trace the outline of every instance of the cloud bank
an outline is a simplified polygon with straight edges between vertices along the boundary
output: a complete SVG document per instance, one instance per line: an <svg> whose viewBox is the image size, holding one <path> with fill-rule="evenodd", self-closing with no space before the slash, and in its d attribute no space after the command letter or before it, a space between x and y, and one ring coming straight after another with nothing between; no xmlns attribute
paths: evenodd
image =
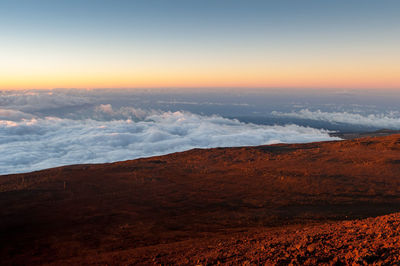
<svg viewBox="0 0 400 266"><path fill-rule="evenodd" d="M296 125L276 126L268 126L242 123L233 119L228 119L218 116L205 116L184 112L167 112L147 111L131 108L122 108L115 110L109 103L95 107L93 115L104 119L83 119L79 120L53 117L37 117L17 111L2 109L0 115L0 174L24 172L70 164L95 163L110 162L164 154L196 148L256 145L278 143L297 143L337 139L329 136L327 131L304 127Z"/></svg>
<svg viewBox="0 0 400 266"><path fill-rule="evenodd" d="M25 91L0 91L0 108L4 108L18 110L28 112L42 109L61 108L59 107L73 106L87 104L92 102L101 95L100 94L96 96L94 92L83 90L27 90Z"/></svg>
<svg viewBox="0 0 400 266"><path fill-rule="evenodd" d="M0 91L0 174L23 172L70 164L110 162L164 154L196 148L202 148L269 144L282 142L293 143L332 140L327 131L301 126L308 124L303 119L328 122L333 129L340 128L340 124L359 125L374 128L385 128L400 129L400 111L383 114L366 114L377 111L375 107L356 106L357 110L346 112L325 110L318 105L300 101L300 106L308 106L315 111L304 109L297 111L291 111L294 106L290 99L279 104L268 98L245 101L241 97L226 98L220 95L216 98L195 94L183 97L164 93L149 94L144 91L86 90L59 89L54 90ZM224 118L220 115L203 115L212 113L225 115L238 114L250 117L254 114L271 118L271 110L263 109L266 105L281 111L272 113L277 119L272 121L288 121L279 117L291 117L299 125L280 125L263 125L240 122L234 119ZM190 105L193 111L168 112L167 110L179 110L175 103ZM337 106L338 102L331 101L330 105Z"/></svg>
<svg viewBox="0 0 400 266"><path fill-rule="evenodd" d="M287 112L287 113L272 111L272 115L276 116L285 117L290 117L294 118L315 120L320 121L324 121L332 123L342 123L354 125L358 125L377 128L396 129L400 129L400 117L398 112L391 112L387 114L373 114L365 115L353 113L343 112L324 112L319 110L315 111L311 111L307 109L303 109L296 112Z"/></svg>

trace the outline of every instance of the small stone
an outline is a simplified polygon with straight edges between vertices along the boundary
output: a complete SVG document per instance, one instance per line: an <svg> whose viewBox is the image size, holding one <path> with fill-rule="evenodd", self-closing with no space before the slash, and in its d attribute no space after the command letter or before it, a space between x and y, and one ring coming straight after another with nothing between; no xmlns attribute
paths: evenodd
<svg viewBox="0 0 400 266"><path fill-rule="evenodd" d="M295 246L295 247L298 251L302 246L301 243L297 243Z"/></svg>
<svg viewBox="0 0 400 266"><path fill-rule="evenodd" d="M316 247L316 244L310 244L309 246L308 244L307 251L311 253L315 251Z"/></svg>

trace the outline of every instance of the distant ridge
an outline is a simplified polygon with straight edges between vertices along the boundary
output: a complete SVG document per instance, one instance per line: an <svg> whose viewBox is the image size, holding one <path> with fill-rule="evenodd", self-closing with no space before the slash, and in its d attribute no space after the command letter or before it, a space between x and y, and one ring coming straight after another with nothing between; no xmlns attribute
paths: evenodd
<svg viewBox="0 0 400 266"><path fill-rule="evenodd" d="M400 134L400 130L384 129L380 129L382 130L379 130L371 132L340 132L330 133L330 136L337 137L344 139L351 139L369 137L376 137L387 136L396 134Z"/></svg>

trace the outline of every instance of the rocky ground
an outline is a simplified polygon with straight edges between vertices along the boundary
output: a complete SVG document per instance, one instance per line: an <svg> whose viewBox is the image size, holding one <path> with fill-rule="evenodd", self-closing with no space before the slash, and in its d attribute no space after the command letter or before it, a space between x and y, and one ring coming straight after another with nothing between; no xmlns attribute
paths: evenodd
<svg viewBox="0 0 400 266"><path fill-rule="evenodd" d="M392 265L399 264L400 258L400 213L387 215L368 219L324 223L317 225L302 225L273 228L265 228L251 229L245 232L233 232L229 235L215 236L209 239L201 239L179 242L169 245L155 245L151 247L106 253L94 257L93 255L80 257L65 261L58 261L53 265L62 264L97 264L108 265L112 264L125 265L211 265L217 264L236 265L352 265Z"/></svg>
<svg viewBox="0 0 400 266"><path fill-rule="evenodd" d="M195 150L150 158L109 164L68 166L24 174L0 176L0 256L2 265L30 265L47 264L60 265L113 264L118 265L141 264L288 264L339 264L397 263L399 252L400 173L400 135L318 143Z"/></svg>
<svg viewBox="0 0 400 266"><path fill-rule="evenodd" d="M186 258L193 258L192 263L197 259L200 263L216 263L221 262L234 265L238 262L254 264L283 264L306 265L329 264L351 264L355 263L363 265L374 263L392 265L400 262L400 214L396 214L365 219L326 224L301 228L290 228L248 236L231 241L221 242L215 247L215 252L205 252L199 256L194 251ZM185 262L184 260L176 263Z"/></svg>

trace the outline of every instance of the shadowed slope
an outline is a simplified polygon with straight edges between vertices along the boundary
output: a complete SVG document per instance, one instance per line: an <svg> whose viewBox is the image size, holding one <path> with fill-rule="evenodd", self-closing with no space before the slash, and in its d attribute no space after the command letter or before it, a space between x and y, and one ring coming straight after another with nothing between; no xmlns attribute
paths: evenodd
<svg viewBox="0 0 400 266"><path fill-rule="evenodd" d="M320 222L325 220L348 219L384 214L400 210L400 134L386 137L317 143L233 148L199 149L168 155L109 164L68 166L24 174L1 176L0 181L0 242L0 255L6 263L34 263L53 262L72 257L122 250L142 249L153 245L166 244L184 240L220 237L229 233L251 230L274 226Z"/></svg>

